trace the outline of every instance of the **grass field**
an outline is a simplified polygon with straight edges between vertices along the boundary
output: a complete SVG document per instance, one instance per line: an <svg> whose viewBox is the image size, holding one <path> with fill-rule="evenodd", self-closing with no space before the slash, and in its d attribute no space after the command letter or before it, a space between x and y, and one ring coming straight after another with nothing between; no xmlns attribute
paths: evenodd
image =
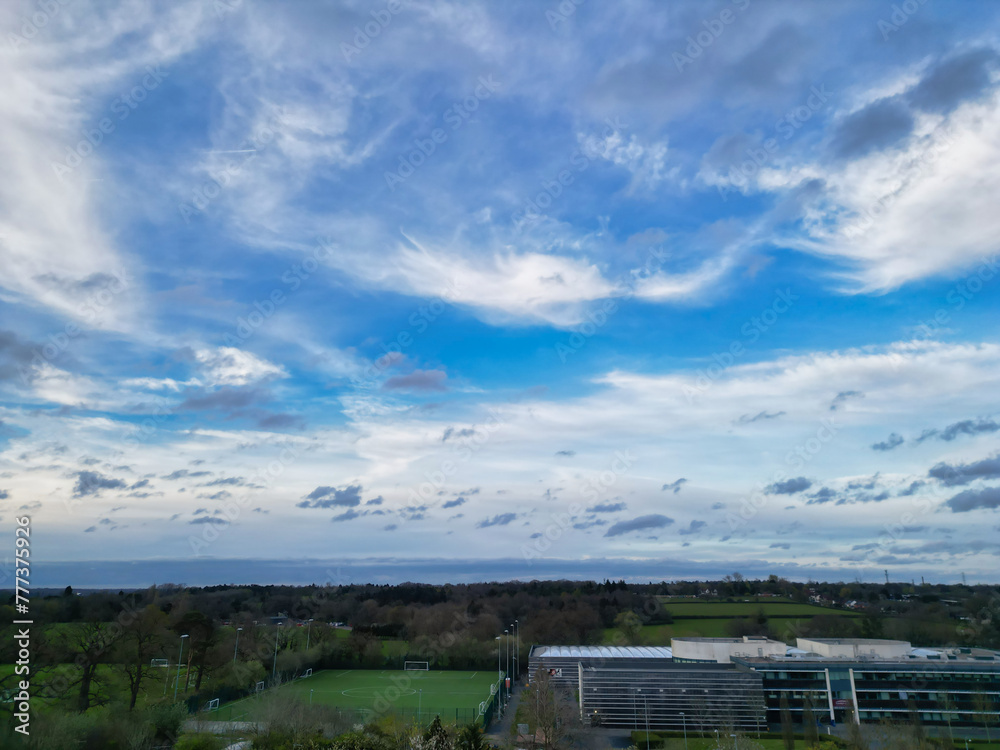
<svg viewBox="0 0 1000 750"><path fill-rule="evenodd" d="M699 618L716 617L745 617L752 616L762 610L769 616L800 616L807 617L821 615L837 615L851 617L860 616L854 612L809 604L780 601L763 600L759 602L749 601L724 602L718 601L682 600L659 597L660 604L675 617L695 617Z"/></svg>
<svg viewBox="0 0 1000 750"><path fill-rule="evenodd" d="M443 721L465 720L470 721L475 718L480 703L490 698L490 684L496 680L496 673L491 670L474 672L460 671L346 670L325 670L276 688L280 691L290 692L305 702L373 713L392 712L416 715L418 711L428 719L439 714ZM210 717L214 720L235 720L251 712L253 697L225 705Z"/></svg>

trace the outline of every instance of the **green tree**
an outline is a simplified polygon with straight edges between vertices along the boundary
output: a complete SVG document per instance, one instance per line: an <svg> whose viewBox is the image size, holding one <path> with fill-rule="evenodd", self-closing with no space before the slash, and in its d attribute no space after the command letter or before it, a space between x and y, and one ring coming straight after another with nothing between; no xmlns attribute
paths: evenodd
<svg viewBox="0 0 1000 750"><path fill-rule="evenodd" d="M807 694L804 699L803 716L803 720L804 740L808 746L819 741L819 735L813 710L812 700L811 696Z"/></svg>
<svg viewBox="0 0 1000 750"><path fill-rule="evenodd" d="M441 723L440 716L436 716L423 735L423 750L452 750L452 742L447 732Z"/></svg>
<svg viewBox="0 0 1000 750"><path fill-rule="evenodd" d="M795 746L795 735L787 695L782 693L779 701L782 737L785 750L794 750Z"/></svg>
<svg viewBox="0 0 1000 750"><path fill-rule="evenodd" d="M846 719L847 728L846 737L849 750L869 750L870 746L864 735L862 728L853 709L850 709Z"/></svg>
<svg viewBox="0 0 1000 750"><path fill-rule="evenodd" d="M124 626L122 635L117 643L115 654L125 674L129 687L129 711L134 709L144 680L149 677L149 661L162 653L169 632L167 628L167 618L160 608L151 604L138 613L134 613Z"/></svg>
<svg viewBox="0 0 1000 750"><path fill-rule="evenodd" d="M973 701L974 711L979 714L987 736L987 743L991 742L990 726L996 723L997 719L996 707L989 695L982 689L978 689L973 695Z"/></svg>
<svg viewBox="0 0 1000 750"><path fill-rule="evenodd" d="M481 728L475 724L469 724L462 727L458 733L454 744L455 750L486 750L489 745L485 737Z"/></svg>
<svg viewBox="0 0 1000 750"><path fill-rule="evenodd" d="M641 638L642 626L642 621L635 612L629 610L619 613L614 620L614 625L622 634L629 645L633 645L638 644Z"/></svg>
<svg viewBox="0 0 1000 750"><path fill-rule="evenodd" d="M187 671L185 677L184 692L189 688L192 665L197 668L197 674L196 683L194 689L196 693L200 690L206 666L206 661L210 648L214 643L217 635L214 621L203 613L196 610L192 610L185 613L174 625L173 630L179 634L187 634L189 638L189 646L187 656Z"/></svg>

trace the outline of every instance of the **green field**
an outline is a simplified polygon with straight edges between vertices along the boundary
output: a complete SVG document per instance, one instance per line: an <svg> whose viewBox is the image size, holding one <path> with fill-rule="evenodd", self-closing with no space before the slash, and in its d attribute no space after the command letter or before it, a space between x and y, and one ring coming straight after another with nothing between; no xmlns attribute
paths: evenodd
<svg viewBox="0 0 1000 750"><path fill-rule="evenodd" d="M428 720L439 714L443 721L467 723L475 719L480 703L490 698L490 686L497 676L493 670L472 672L462 671L343 670L326 670L281 686L275 689L292 693L305 702L361 711L365 714L399 713L417 718L418 714ZM211 719L236 720L251 712L253 697L225 705Z"/></svg>
<svg viewBox="0 0 1000 750"><path fill-rule="evenodd" d="M747 617L755 615L762 609L768 617L834 615L853 617L859 616L854 612L809 604L770 600L725 602L657 597L660 604L675 617L694 617L698 618L719 617Z"/></svg>

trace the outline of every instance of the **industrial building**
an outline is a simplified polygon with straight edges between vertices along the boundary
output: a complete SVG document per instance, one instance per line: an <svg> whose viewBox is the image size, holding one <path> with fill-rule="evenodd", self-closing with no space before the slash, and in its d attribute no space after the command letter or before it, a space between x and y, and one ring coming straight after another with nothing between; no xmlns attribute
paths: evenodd
<svg viewBox="0 0 1000 750"><path fill-rule="evenodd" d="M780 724L780 709L783 695L795 722L800 724L808 705L820 723L873 722L884 720L912 721L915 715L925 725L983 728L984 722L1000 725L1000 652L976 648L915 649L908 642L873 639L798 639L794 648L765 638L675 638L670 647L633 647L545 646L531 648L528 677L545 668L554 685L574 692L583 719L594 724L638 729L723 728L757 729Z"/></svg>

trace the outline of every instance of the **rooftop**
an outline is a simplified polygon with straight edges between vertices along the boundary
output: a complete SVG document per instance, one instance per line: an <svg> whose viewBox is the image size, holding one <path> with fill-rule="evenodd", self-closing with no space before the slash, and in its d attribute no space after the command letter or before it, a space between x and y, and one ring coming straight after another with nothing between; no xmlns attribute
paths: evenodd
<svg viewBox="0 0 1000 750"><path fill-rule="evenodd" d="M621 659L669 659L673 658L672 649L668 647L634 646L536 646L531 649L530 657L550 657Z"/></svg>
<svg viewBox="0 0 1000 750"><path fill-rule="evenodd" d="M849 638L810 638L800 639L805 641L835 645L887 645L910 646L909 642L897 640L883 639Z"/></svg>

